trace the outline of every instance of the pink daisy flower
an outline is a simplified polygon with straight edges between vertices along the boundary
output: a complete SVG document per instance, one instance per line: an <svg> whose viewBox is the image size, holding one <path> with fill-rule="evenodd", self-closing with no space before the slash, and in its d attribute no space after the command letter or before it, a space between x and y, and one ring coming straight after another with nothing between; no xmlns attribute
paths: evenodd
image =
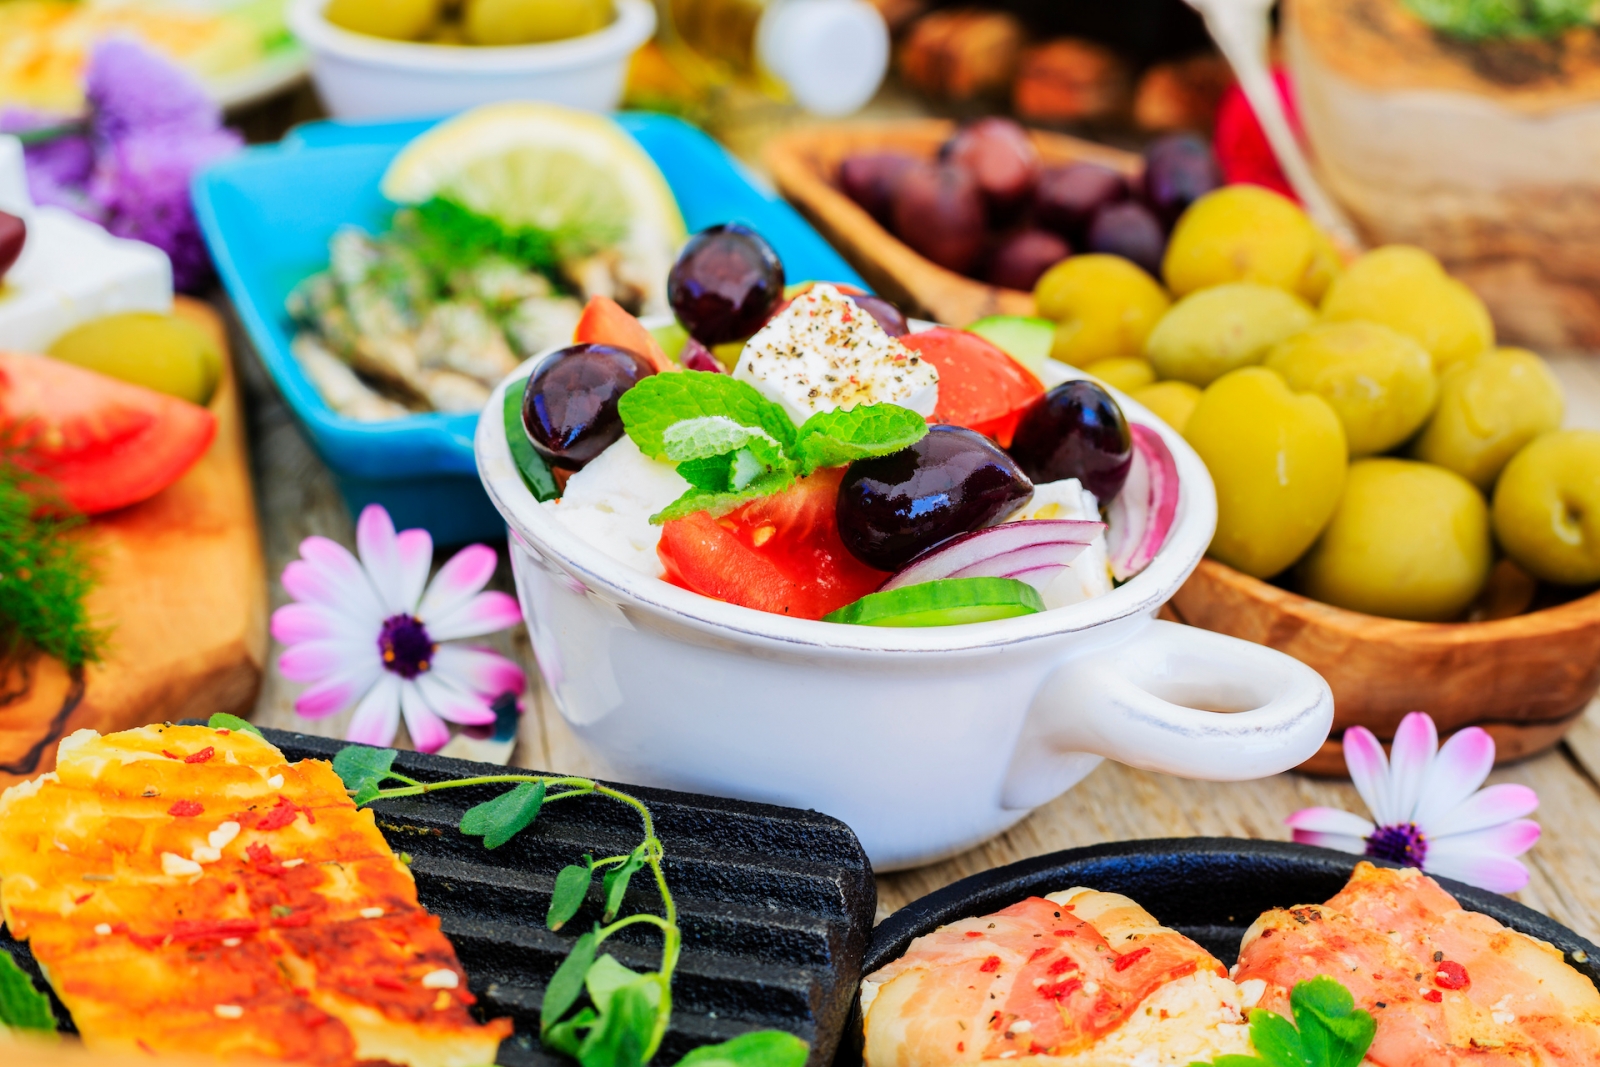
<svg viewBox="0 0 1600 1067"><path fill-rule="evenodd" d="M355 707L347 739L379 747L391 745L403 715L413 744L422 752L437 752L450 738L447 721L469 727L494 724L496 716L490 705L498 696L524 691L525 675L515 663L491 650L453 642L497 632L522 621L517 601L504 593L482 591L496 568L496 551L479 543L460 550L427 582L434 546L425 529L397 532L386 509L373 504L364 509L357 523L358 558L333 540L313 535L301 543L301 558L286 566L281 581L295 601L272 614L272 635L287 646L278 663L285 678L308 686L295 702L297 714L320 719Z"/></svg>
<svg viewBox="0 0 1600 1067"><path fill-rule="evenodd" d="M1371 731L1355 726L1344 734L1343 750L1352 781L1374 818L1370 820L1335 808L1315 807L1299 810L1287 819L1295 841L1397 862L1492 891L1510 893L1523 888L1530 878L1527 868L1517 859L1540 838L1540 826L1524 817L1538 808L1537 795L1529 786L1501 784L1479 789L1494 764L1495 744L1490 735L1476 726L1462 729L1440 746L1435 725L1427 714L1414 712L1402 719L1389 758Z"/></svg>

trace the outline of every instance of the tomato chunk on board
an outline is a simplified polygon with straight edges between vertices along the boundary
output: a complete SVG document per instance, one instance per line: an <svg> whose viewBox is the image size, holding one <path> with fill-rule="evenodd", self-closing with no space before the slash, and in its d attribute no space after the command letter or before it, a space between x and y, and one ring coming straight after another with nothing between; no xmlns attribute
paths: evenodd
<svg viewBox="0 0 1600 1067"><path fill-rule="evenodd" d="M665 523L657 552L672 583L706 596L755 609L798 618L816 619L877 589L889 575L857 560L843 545L836 524L836 499L845 468L818 471L780 494L753 501L718 519L704 512Z"/></svg>
<svg viewBox="0 0 1600 1067"><path fill-rule="evenodd" d="M900 338L901 342L934 365L940 375L937 406L930 422L966 427L995 439L1003 448L1009 446L1023 412L1045 390L1037 378L998 347L978 335L962 330L940 327Z"/></svg>
<svg viewBox="0 0 1600 1067"><path fill-rule="evenodd" d="M70 507L90 515L145 501L178 479L208 449L217 429L213 413L192 403L43 356L0 352L0 430L22 449L21 464L54 483L54 488Z"/></svg>
<svg viewBox="0 0 1600 1067"><path fill-rule="evenodd" d="M648 360L659 373L683 369L667 357L658 342L636 317L610 298L595 295L585 306L574 333L574 343L608 344L631 351Z"/></svg>

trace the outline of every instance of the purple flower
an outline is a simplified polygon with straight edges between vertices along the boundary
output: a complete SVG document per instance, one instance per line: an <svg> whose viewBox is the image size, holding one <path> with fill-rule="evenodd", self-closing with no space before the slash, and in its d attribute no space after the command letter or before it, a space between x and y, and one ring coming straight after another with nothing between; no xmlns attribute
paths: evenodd
<svg viewBox="0 0 1600 1067"><path fill-rule="evenodd" d="M113 142L134 134L159 133L174 137L214 131L221 126L220 112L196 78L161 55L126 37L103 40L94 47L87 74L86 95L93 109L96 132L102 138Z"/></svg>
<svg viewBox="0 0 1600 1067"><path fill-rule="evenodd" d="M87 135L79 133L71 133L40 143L26 145L24 149L30 198L37 204L63 207L97 222L103 221L103 210L87 198L84 188L94 167L94 150ZM0 133L24 133L61 126L69 121L63 117L14 107L0 109Z"/></svg>
<svg viewBox="0 0 1600 1067"><path fill-rule="evenodd" d="M108 143L100 153L88 188L89 196L105 209L104 224L110 233L150 243L166 251L172 262L175 287L189 292L201 286L210 276L211 264L192 209L190 186L193 175L209 162L237 151L243 140L233 131L217 128L207 132L193 132L175 137L163 132L132 133Z"/></svg>
<svg viewBox="0 0 1600 1067"><path fill-rule="evenodd" d="M1401 720L1389 758L1372 732L1360 726L1347 729L1342 746L1352 781L1374 817L1370 820L1336 809L1321 807L1302 809L1287 819L1295 841L1385 859L1501 893L1518 891L1529 881L1529 871L1517 858L1538 842L1540 827L1524 817L1535 810L1539 799L1530 787L1507 783L1479 789L1494 765L1495 745L1491 735L1476 726L1462 729L1440 746L1434 722L1425 713L1413 712Z"/></svg>

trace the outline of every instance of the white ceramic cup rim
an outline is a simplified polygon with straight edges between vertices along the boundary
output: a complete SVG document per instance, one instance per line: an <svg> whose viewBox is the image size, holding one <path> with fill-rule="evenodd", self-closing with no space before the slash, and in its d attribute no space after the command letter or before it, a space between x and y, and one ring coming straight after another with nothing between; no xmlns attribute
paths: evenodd
<svg viewBox="0 0 1600 1067"><path fill-rule="evenodd" d="M308 48L359 64L397 70L471 75L576 69L629 54L649 39L655 30L656 12L651 0L615 0L615 19L600 31L567 40L515 46L450 46L385 39L349 31L329 23L322 13L331 0L293 0L286 17L291 30Z"/></svg>
<svg viewBox="0 0 1600 1067"><path fill-rule="evenodd" d="M505 390L525 378L559 347L530 358L494 390L478 422L475 444L478 471L486 490L514 534L580 579L583 583L671 623L746 642L757 640L781 645L885 654L928 653L974 653L1091 629L1121 619L1154 613L1172 595L1198 564L1210 542L1217 516L1214 489L1205 464L1180 436L1144 406L1111 388L1128 419L1158 432L1177 462L1182 493L1177 517L1162 550L1142 573L1110 592L1078 604L1011 619L949 627L897 628L847 625L792 618L714 600L645 575L582 540L537 501L523 483L510 455L502 416ZM1075 377L1063 364L1059 382Z"/></svg>

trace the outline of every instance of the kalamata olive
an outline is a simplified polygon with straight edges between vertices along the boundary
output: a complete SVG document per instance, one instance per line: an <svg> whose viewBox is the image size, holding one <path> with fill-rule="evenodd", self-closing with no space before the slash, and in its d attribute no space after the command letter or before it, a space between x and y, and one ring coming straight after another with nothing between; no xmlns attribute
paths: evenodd
<svg viewBox="0 0 1600 1067"><path fill-rule="evenodd" d="M847 158L840 164L839 183L845 193L884 226L890 226L893 193L898 183L907 171L916 165L917 160L910 155L888 152L858 154Z"/></svg>
<svg viewBox="0 0 1600 1067"><path fill-rule="evenodd" d="M754 231L735 222L711 227L690 238L668 275L668 300L685 330L708 347L746 338L756 332L767 320L783 296L785 277L782 261L767 241Z"/></svg>
<svg viewBox="0 0 1600 1067"><path fill-rule="evenodd" d="M976 180L966 168L951 164L923 163L907 172L897 187L893 205L893 229L903 242L933 262L950 270L965 274L977 264L984 248L986 220L984 200Z"/></svg>
<svg viewBox="0 0 1600 1067"><path fill-rule="evenodd" d="M993 285L1006 288L1031 292L1039 278L1047 269L1070 255L1071 250L1067 242L1056 234L1041 230L1024 230L1003 240L992 253L986 279Z"/></svg>
<svg viewBox="0 0 1600 1067"><path fill-rule="evenodd" d="M1165 232L1159 221L1147 207L1135 200L1106 205L1095 214L1088 231L1086 246L1089 251L1117 255L1132 261L1156 278L1161 278L1160 271L1167 242Z"/></svg>
<svg viewBox="0 0 1600 1067"><path fill-rule="evenodd" d="M619 439L624 431L617 405L622 394L654 371L650 362L625 348L602 344L577 344L552 355L533 374L523 395L522 420L534 448L554 466L576 471Z"/></svg>
<svg viewBox="0 0 1600 1067"><path fill-rule="evenodd" d="M1037 484L1076 477L1104 506L1119 493L1130 471L1133 456L1131 433L1119 405L1102 386L1087 380L1073 380L1057 386L1035 400L1021 418L1009 449L1023 472Z"/></svg>
<svg viewBox="0 0 1600 1067"><path fill-rule="evenodd" d="M1012 119L990 116L961 127L940 149L940 159L966 168L976 179L989 209L991 220L1000 223L1011 220L1031 197L1038 182L1041 168L1038 152L1023 127Z"/></svg>
<svg viewBox="0 0 1600 1067"><path fill-rule="evenodd" d="M891 455L852 462L841 483L837 500L837 523L844 545L860 560L880 570L895 571L925 550L952 537L980 528L1014 511L1031 497L1034 487L1009 456L981 434L959 427L935 424L917 444Z"/></svg>
<svg viewBox="0 0 1600 1067"><path fill-rule="evenodd" d="M851 299L860 307L869 313L890 336L897 337L905 336L910 330L905 316L898 307L889 301L880 297L868 295L852 295Z"/></svg>
<svg viewBox="0 0 1600 1067"><path fill-rule="evenodd" d="M20 256L26 240L26 224L22 218L0 210L0 280L4 277Z"/></svg>
<svg viewBox="0 0 1600 1067"><path fill-rule="evenodd" d="M1142 191L1145 200L1168 230L1188 206L1201 196L1221 186L1223 179L1219 166L1210 148L1199 138L1191 134L1174 134L1155 140L1144 152L1145 165Z"/></svg>
<svg viewBox="0 0 1600 1067"><path fill-rule="evenodd" d="M1044 171L1035 194L1035 221L1041 226L1063 235L1068 241L1081 245L1086 237L1089 224L1096 212L1107 205L1125 200L1130 196L1129 184L1124 176L1107 167L1091 163L1079 163Z"/></svg>

